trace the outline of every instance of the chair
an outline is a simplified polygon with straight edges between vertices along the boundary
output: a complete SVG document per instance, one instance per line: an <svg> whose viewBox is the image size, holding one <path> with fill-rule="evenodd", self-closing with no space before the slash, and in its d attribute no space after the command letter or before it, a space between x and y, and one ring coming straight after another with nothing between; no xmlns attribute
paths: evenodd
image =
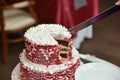
<svg viewBox="0 0 120 80"><path fill-rule="evenodd" d="M23 35L23 34L27 28L28 29L31 26L36 25L38 22L37 16L33 8L33 6L35 3L35 1L33 0L26 0L21 2L15 3L11 5L11 4L8 5L4 0L0 0L0 25L1 39L3 54L3 60L4 64L7 64L8 62L8 43L15 43L20 42L24 40Z"/></svg>

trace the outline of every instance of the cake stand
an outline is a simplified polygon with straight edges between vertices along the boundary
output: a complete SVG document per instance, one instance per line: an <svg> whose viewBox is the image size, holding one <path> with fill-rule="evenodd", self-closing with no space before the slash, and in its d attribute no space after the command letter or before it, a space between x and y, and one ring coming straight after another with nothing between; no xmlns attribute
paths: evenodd
<svg viewBox="0 0 120 80"><path fill-rule="evenodd" d="M18 63L14 69L13 69L11 77L11 80L21 80L20 77L20 63Z"/></svg>

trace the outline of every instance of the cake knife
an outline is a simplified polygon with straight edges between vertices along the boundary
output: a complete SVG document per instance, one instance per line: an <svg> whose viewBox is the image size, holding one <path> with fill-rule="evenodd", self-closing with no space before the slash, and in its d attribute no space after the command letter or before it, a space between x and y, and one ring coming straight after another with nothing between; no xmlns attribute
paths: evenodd
<svg viewBox="0 0 120 80"><path fill-rule="evenodd" d="M120 6L114 5L113 6L101 12L97 15L92 17L77 25L76 25L69 29L69 31L72 33L70 34L75 34L76 32L85 28L92 24L93 24L99 21L112 14L120 10Z"/></svg>

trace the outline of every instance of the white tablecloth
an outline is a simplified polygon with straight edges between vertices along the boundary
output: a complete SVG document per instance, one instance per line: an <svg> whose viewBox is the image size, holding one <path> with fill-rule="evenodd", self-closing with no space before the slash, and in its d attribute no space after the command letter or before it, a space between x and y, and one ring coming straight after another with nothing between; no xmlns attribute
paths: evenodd
<svg viewBox="0 0 120 80"><path fill-rule="evenodd" d="M88 60L92 62L91 63L87 63L82 65L78 67L75 73L75 80L120 80L120 67L117 66L111 63L101 59L94 56L88 55L90 54L84 55L85 54L80 54L80 57Z"/></svg>

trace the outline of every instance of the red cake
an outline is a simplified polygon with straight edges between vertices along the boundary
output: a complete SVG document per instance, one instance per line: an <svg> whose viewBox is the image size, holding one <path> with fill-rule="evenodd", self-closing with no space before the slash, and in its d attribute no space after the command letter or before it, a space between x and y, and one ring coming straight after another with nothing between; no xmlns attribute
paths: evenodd
<svg viewBox="0 0 120 80"><path fill-rule="evenodd" d="M74 48L72 45L71 35L69 31L63 26L56 24L42 24L35 27L33 27L27 30L24 36L25 38L25 48L21 54L20 55L20 76L21 80L74 80L74 75L75 71L80 64L80 58L74 54L77 53L78 53Z"/></svg>

